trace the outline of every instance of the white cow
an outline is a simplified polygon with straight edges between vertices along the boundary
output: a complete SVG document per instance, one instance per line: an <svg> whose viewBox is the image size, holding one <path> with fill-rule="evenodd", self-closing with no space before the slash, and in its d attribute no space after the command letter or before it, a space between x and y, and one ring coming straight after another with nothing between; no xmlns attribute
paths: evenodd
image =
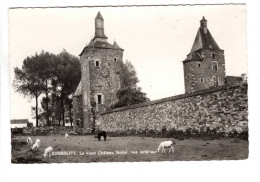
<svg viewBox="0 0 260 182"><path fill-rule="evenodd" d="M165 147L166 148L171 148L169 150L169 154L170 152L174 153L173 142L169 140L167 141L161 142L157 150L159 152L161 149L162 153L166 153Z"/></svg>
<svg viewBox="0 0 260 182"><path fill-rule="evenodd" d="M52 155L53 149L50 145L50 147L46 148L44 154L43 153L44 158L48 156L50 158Z"/></svg>

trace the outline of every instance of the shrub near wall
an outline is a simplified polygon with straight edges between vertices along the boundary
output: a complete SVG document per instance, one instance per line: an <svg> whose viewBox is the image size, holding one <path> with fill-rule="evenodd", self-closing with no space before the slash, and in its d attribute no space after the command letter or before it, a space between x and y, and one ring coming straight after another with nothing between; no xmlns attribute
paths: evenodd
<svg viewBox="0 0 260 182"><path fill-rule="evenodd" d="M247 135L248 127L248 108L247 83L236 85L226 85L203 90L192 93L175 96L163 99L122 108L101 114L96 122L100 129L105 130L112 134L126 135L148 133L161 134L163 127L166 127L166 133L173 135L210 136L208 135L223 136L230 136Z"/></svg>

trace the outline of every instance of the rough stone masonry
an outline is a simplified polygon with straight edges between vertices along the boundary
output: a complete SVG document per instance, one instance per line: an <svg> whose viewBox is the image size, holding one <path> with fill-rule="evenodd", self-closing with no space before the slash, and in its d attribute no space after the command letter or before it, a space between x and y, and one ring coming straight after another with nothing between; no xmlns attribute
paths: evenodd
<svg viewBox="0 0 260 182"><path fill-rule="evenodd" d="M234 85L225 85L202 90L191 93L175 96L154 101L130 106L130 107L121 108L110 112L106 112L101 114L97 121L100 129L110 132L121 133L133 133L133 131L139 132L144 130L149 131L160 132L164 126L169 131L172 127L178 131L184 131L188 129L194 129L201 132L207 128L214 129L218 132L222 132L229 134L235 131L239 133L248 129L248 107L247 86L247 82Z"/></svg>

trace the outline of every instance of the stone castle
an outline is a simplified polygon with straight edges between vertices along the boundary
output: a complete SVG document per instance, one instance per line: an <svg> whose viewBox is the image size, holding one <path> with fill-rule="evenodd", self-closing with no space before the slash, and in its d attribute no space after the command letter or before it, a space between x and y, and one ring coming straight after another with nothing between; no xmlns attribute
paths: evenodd
<svg viewBox="0 0 260 182"><path fill-rule="evenodd" d="M73 121L74 131L82 130L87 133L91 131L91 128L95 126L95 116L99 113L106 111L106 107L111 103L116 102L116 92L121 88L120 73L122 64L123 52L124 50L115 42L111 44L107 42L107 37L104 32L104 20L99 11L95 19L95 36L83 50L80 55L81 71L82 75L81 80L73 96ZM192 93L201 90L217 86L225 85L227 82L225 74L225 65L224 50L220 49L207 27L207 20L203 17L200 22L200 26L191 50L187 57L183 62L184 73L185 93ZM231 77L233 78L228 80L236 80L238 79Z"/></svg>
<svg viewBox="0 0 260 182"><path fill-rule="evenodd" d="M112 45L107 41L108 37L104 34L104 20L99 11L95 19L95 33L94 37L87 45L80 54L81 74L81 80L74 94L73 99L74 116L73 117L74 122L74 126L78 126L83 127L86 132L89 132L94 125L94 119L95 114L93 112L98 113L96 112L104 111L106 107L111 103L116 101L116 92L121 88L121 84L120 73L122 64L123 52L124 51L115 41Z"/></svg>

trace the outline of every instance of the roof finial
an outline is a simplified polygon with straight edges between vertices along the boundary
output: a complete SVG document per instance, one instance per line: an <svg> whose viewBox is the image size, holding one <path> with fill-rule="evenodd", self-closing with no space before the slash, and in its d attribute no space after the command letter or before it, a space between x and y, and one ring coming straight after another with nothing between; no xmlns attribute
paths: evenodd
<svg viewBox="0 0 260 182"><path fill-rule="evenodd" d="M203 17L201 21L207 21L203 15Z"/></svg>
<svg viewBox="0 0 260 182"><path fill-rule="evenodd" d="M103 18L100 12L98 10L98 13L95 19L102 19L103 21Z"/></svg>

